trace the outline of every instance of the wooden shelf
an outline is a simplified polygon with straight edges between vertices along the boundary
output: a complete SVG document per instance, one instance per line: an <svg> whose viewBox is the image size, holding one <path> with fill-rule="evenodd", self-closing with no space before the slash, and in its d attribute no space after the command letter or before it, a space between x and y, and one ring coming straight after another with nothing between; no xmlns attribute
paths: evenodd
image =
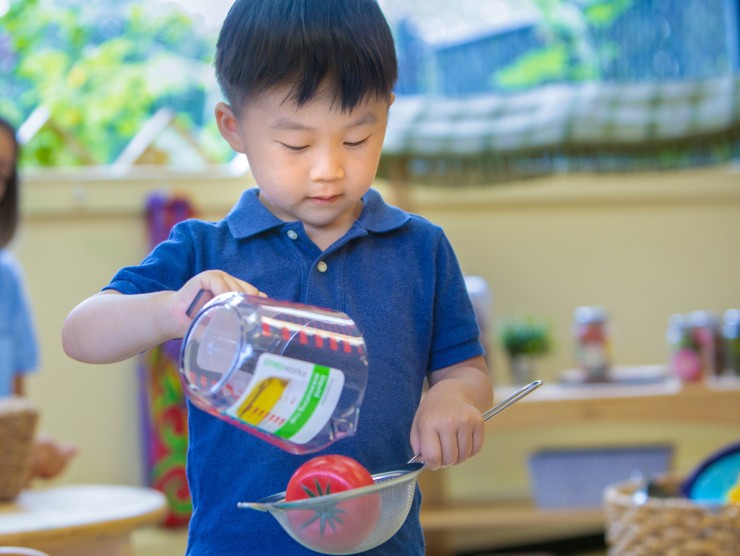
<svg viewBox="0 0 740 556"><path fill-rule="evenodd" d="M703 384L682 385L679 381L667 380L659 384L633 385L598 384L592 385L545 385L517 403L516 407L496 415L495 426L497 430L547 426L551 427L582 423L639 421L644 422L677 422L700 424L740 425L740 380L710 386ZM498 399L508 395L509 389L501 389L496 392Z"/></svg>
<svg viewBox="0 0 740 556"><path fill-rule="evenodd" d="M541 509L534 506L530 500L524 499L502 500L487 503L479 502L463 504L451 504L440 507L422 508L421 521L423 529L428 532L451 530L462 531L476 529L507 528L513 526L530 526L535 527L552 524L581 526L585 529L599 530L603 528L604 518L601 510L589 508L557 509Z"/></svg>

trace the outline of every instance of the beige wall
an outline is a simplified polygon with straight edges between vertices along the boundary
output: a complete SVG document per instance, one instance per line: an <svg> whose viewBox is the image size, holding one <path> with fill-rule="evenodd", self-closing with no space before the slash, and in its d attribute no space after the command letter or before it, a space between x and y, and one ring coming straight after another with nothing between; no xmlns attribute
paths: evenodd
<svg viewBox="0 0 740 556"><path fill-rule="evenodd" d="M614 354L617 364L635 365L665 362L664 330L669 313L701 308L719 310L740 305L740 260L736 244L740 234L740 185L737 172L725 168L660 174L584 175L549 178L510 185L459 190L412 189L410 208L445 227L466 273L483 276L494 292L494 316L524 313L540 315L553 322L557 350L541 361L539 376L547 381L556 380L559 372L571 365L570 320L574 306L600 303L610 310L614 324ZM219 175L148 175L111 179L90 172L84 175L30 175L25 179L23 228L14 248L26 270L43 352L43 368L29 383L30 396L43 407L42 428L79 443L83 452L61 482L138 483L142 481L137 409L137 385L135 361L105 366L84 365L67 359L60 348L59 334L63 318L74 305L103 286L120 266L138 262L147 251L142 211L147 193L156 189L188 193L205 218L220 218L250 180ZM685 469L712 450L737 437L734 430L677 429L665 426L593 428L585 425L566 430L490 435L482 456L448 473L448 488L454 496L473 497L527 492L526 454L534 448L545 445L659 440L668 437L680 443L678 466ZM495 377L500 382L508 382L505 363L495 352Z"/></svg>

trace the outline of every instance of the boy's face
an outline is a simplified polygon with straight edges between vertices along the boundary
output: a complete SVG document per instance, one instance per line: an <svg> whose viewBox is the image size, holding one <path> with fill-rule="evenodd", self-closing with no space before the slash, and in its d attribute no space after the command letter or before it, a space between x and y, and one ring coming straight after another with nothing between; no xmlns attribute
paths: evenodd
<svg viewBox="0 0 740 556"><path fill-rule="evenodd" d="M343 112L333 104L329 95L321 93L300 108L287 98L288 88L276 88L246 102L238 119L227 105L221 103L216 109L217 121L222 134L236 151L246 154L253 174L260 188L260 201L284 221L302 221L307 232L312 239L322 238L337 239L348 229L359 215L362 207L361 199L373 182L379 161L387 123L389 102L369 100L349 112Z"/></svg>

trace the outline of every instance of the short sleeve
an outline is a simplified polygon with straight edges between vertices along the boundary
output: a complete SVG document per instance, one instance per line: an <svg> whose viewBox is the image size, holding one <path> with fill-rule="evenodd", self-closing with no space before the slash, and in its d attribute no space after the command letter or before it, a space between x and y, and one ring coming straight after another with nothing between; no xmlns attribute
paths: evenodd
<svg viewBox="0 0 740 556"><path fill-rule="evenodd" d="M437 243L434 312L433 317L434 321L431 357L429 367L431 371L441 369L484 354L484 350L480 341L480 333L472 303L466 288L463 274L453 249L447 238L443 235Z"/></svg>
<svg viewBox="0 0 740 556"><path fill-rule="evenodd" d="M125 267L118 271L112 280L103 290L112 289L125 294L138 294L169 290L177 290L194 275L195 259L196 255L191 225L193 221L189 220L175 224L167 240L157 245L147 257L139 265Z"/></svg>

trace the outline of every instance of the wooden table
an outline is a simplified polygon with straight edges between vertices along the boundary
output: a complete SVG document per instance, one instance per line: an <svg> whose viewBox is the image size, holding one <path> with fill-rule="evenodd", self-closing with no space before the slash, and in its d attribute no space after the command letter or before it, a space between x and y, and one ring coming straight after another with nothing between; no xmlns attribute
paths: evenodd
<svg viewBox="0 0 740 556"><path fill-rule="evenodd" d="M525 433L527 429L557 428L586 423L640 422L645 423L675 423L740 426L740 379L710 384L682 384L679 380L669 379L659 383L623 385L610 384L574 385L546 384L494 418L497 431L514 431ZM429 556L453 554L447 535L449 531L491 529L519 526L537 527L561 523L565 525L582 525L585 529L596 530L603 525L603 515L599 509L584 509L540 510L529 500L492 500L488 503L463 504L446 502L444 496L444 470L421 474L419 480L424 495L421 522L430 545ZM503 387L496 390L496 400L502 399L513 392L515 388Z"/></svg>
<svg viewBox="0 0 740 556"><path fill-rule="evenodd" d="M130 534L135 528L157 523L165 516L167 504L163 494L150 488L113 485L73 485L23 491L15 501L0 504L0 546L23 546L47 552L55 556L129 556L133 554L130 541Z"/></svg>

